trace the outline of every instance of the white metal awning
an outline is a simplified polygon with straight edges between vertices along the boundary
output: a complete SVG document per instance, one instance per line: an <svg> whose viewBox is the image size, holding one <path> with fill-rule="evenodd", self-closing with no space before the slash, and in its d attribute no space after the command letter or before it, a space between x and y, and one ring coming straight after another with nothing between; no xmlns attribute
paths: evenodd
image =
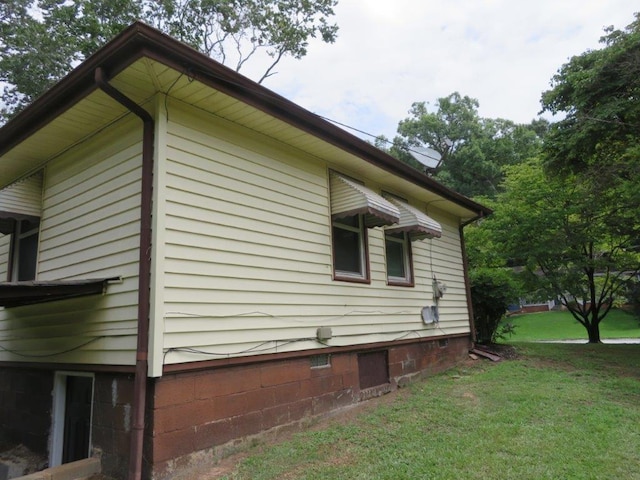
<svg viewBox="0 0 640 480"><path fill-rule="evenodd" d="M332 171L330 177L331 199L331 212L333 218L340 218L360 214L364 214L365 226L372 227L395 224L400 220L400 210L394 205L380 195L365 186Z"/></svg>
<svg viewBox="0 0 640 480"><path fill-rule="evenodd" d="M394 225L385 228L385 231L390 233L401 232L407 232L412 240L416 240L428 238L440 238L442 235L442 228L440 224L418 209L401 200L394 198L387 199L398 208L400 212L400 219L398 223Z"/></svg>

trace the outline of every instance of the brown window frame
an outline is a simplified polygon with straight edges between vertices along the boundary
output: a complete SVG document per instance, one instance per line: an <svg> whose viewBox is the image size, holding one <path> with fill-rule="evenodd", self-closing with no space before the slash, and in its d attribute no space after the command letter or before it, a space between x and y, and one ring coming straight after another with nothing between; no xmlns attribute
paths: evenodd
<svg viewBox="0 0 640 480"><path fill-rule="evenodd" d="M411 287L415 286L411 237L407 232L393 233L395 232L384 232L385 252L385 263L387 278L387 285L394 286ZM390 257L387 242L402 243L402 252L404 265L405 275L404 277L393 276L389 274L389 261ZM402 240L398 241L397 235L402 235Z"/></svg>
<svg viewBox="0 0 640 480"><path fill-rule="evenodd" d="M40 230L40 219L32 219L30 220L15 220L13 231L11 234L9 258L7 273L7 281L11 282L22 281L32 281L37 279L39 242ZM33 257L34 267L33 272L26 276L20 270L25 260L24 244L23 241L31 237L35 237L35 251L26 252ZM36 225L24 232L23 227L28 221Z"/></svg>
<svg viewBox="0 0 640 480"><path fill-rule="evenodd" d="M339 281L370 284L370 271L367 227L364 223L364 216L360 214L344 218L357 218L358 222L358 227L353 227L346 224L339 218L333 219L331 224L333 279ZM341 229L358 233L358 248L360 256L360 261L361 271L357 272L337 269L337 254L336 229Z"/></svg>

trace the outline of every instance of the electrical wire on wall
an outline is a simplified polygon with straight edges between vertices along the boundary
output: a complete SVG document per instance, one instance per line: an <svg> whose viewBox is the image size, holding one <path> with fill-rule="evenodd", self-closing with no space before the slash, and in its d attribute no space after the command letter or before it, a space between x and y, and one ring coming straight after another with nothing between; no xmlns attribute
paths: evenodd
<svg viewBox="0 0 640 480"><path fill-rule="evenodd" d="M331 345L325 341L321 341L316 337L300 337L302 338L289 339L271 340L259 343L252 347L231 352L219 352L189 347L172 347L165 350L163 356L163 363L166 363L167 356L171 353L184 353L210 357L229 358L251 354L270 353L274 353L288 345L303 342L314 342L325 347L339 347L344 345ZM420 339L430 337L423 335L424 330L402 330L404 331L384 332L387 334L395 334L398 335L389 341L393 342L399 341L409 337L414 336ZM353 335L333 335L332 338L347 338ZM438 326L437 329L445 334L450 334ZM372 333L370 334L363 334L360 336L377 335L380 333Z"/></svg>
<svg viewBox="0 0 640 480"><path fill-rule="evenodd" d="M107 338L124 337L128 337L132 335L100 335L92 338L82 343L69 348L52 353L42 354L26 354L19 351L7 348L0 344L0 350L11 354L17 356L24 358L46 358L53 357L73 352L81 349L99 340Z"/></svg>
<svg viewBox="0 0 640 480"><path fill-rule="evenodd" d="M316 318L311 320L304 320L282 316L278 316L268 313L260 311L251 311L228 315L197 314L188 312L174 311L165 312L164 319L187 318L215 319L255 318L266 317L273 320L285 323L296 323L311 326L320 326L334 322L350 316L380 316L403 315L413 315L415 312L411 310L403 310L392 312L387 312L379 310L353 310L343 314L325 317Z"/></svg>

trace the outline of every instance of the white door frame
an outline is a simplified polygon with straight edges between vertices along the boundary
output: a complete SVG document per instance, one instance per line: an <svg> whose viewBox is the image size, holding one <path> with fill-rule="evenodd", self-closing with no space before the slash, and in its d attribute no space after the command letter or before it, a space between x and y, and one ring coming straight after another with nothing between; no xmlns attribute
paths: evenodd
<svg viewBox="0 0 640 480"><path fill-rule="evenodd" d="M92 431L93 403L95 383L95 373L85 372L57 371L54 374L54 381L52 405L52 425L50 437L49 460L49 466L54 467L62 464L62 460L64 440L64 432L66 408L66 396L67 378L71 376L82 377L91 377L92 379L90 435L89 452L91 452L92 446Z"/></svg>

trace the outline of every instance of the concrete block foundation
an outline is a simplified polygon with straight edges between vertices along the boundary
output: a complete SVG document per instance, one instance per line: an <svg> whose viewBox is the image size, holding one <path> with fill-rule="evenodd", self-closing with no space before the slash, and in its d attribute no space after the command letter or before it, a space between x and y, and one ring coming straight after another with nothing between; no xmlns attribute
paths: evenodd
<svg viewBox="0 0 640 480"><path fill-rule="evenodd" d="M364 400L390 392L418 378L442 371L466 358L471 342L469 335L374 345L357 349L329 349L305 355L258 356L236 360L236 364L211 362L184 365L181 369L148 381L145 422L143 478L151 480L169 480L177 469L218 458L249 439L285 428L299 428L311 419L327 415ZM48 456L51 449L55 366L41 369L0 366L0 433L11 442L22 443L34 451ZM94 372L93 379L90 456L99 458L103 473L116 478L126 478L128 470L133 400L133 375L124 373Z"/></svg>

